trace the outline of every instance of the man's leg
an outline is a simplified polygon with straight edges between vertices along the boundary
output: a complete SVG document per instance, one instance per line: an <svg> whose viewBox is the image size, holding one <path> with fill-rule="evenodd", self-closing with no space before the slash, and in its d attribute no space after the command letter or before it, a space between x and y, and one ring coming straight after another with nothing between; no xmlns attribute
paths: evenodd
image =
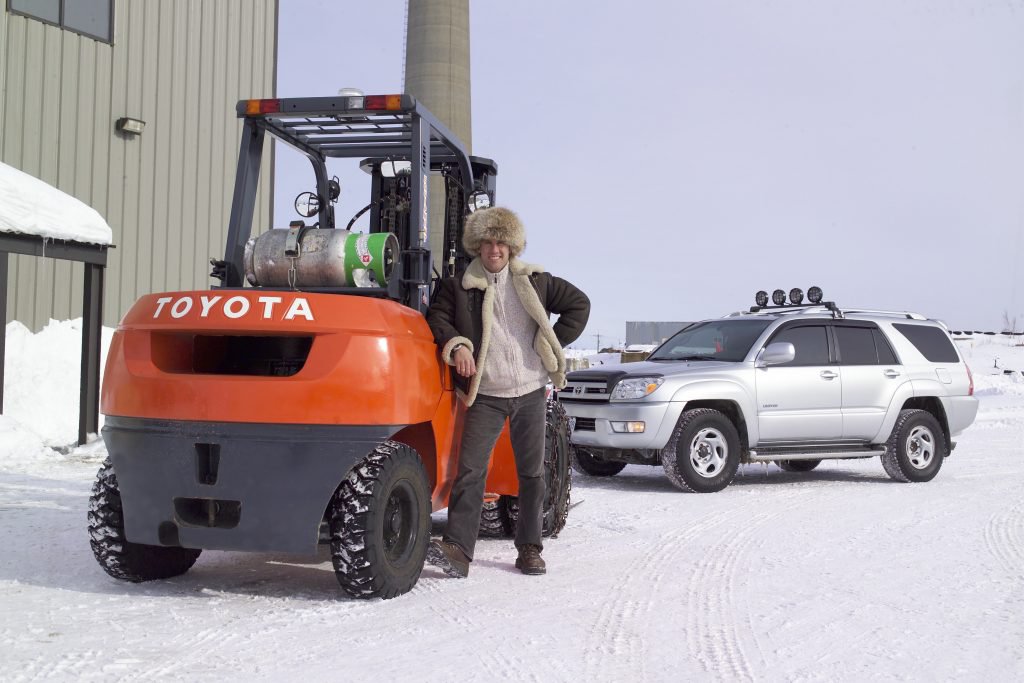
<svg viewBox="0 0 1024 683"><path fill-rule="evenodd" d="M479 395L473 405L467 410L461 442L457 475L449 497L448 520L444 535L444 540L458 545L471 562L478 534L489 459L506 420L509 400Z"/></svg>
<svg viewBox="0 0 1024 683"><path fill-rule="evenodd" d="M528 544L542 548L542 519L545 494L544 462L546 402L545 389L541 388L514 400L514 406L510 419L510 435L516 463L519 483L519 514L515 542L518 548Z"/></svg>

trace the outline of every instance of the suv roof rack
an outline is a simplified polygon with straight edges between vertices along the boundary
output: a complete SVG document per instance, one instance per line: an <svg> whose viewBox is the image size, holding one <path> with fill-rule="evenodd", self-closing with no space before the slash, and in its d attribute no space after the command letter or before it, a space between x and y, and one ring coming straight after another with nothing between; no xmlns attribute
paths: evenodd
<svg viewBox="0 0 1024 683"><path fill-rule="evenodd" d="M843 311L846 314L867 314L902 318L914 320L928 320L928 318L920 314L906 311L894 311L871 309L847 309Z"/></svg>
<svg viewBox="0 0 1024 683"><path fill-rule="evenodd" d="M771 315L775 314L784 315L803 315L817 313L831 312L834 317L843 318L843 312L838 308L834 302L828 301L815 304L794 304L775 306L753 306L747 311L740 313L745 314L762 314Z"/></svg>

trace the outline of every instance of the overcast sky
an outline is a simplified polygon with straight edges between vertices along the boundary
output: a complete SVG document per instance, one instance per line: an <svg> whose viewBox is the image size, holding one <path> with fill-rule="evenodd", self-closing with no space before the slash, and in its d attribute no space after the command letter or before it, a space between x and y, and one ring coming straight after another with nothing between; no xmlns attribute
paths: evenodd
<svg viewBox="0 0 1024 683"><path fill-rule="evenodd" d="M757 289L819 286L842 306L908 309L943 319L953 328L1000 329L1005 313L1024 319L1024 0L822 0L623 2L521 0L514 2L473 2L470 10L474 154L495 159L499 165L498 202L519 212L527 227L529 245L523 258L575 283L592 297L592 318L578 348L625 337L625 320L695 320L747 308ZM354 3L326 0L280 0L279 96L332 95L346 85L381 94L402 91L404 1ZM275 224L282 227L293 218L293 195L312 186L308 165L279 154ZM345 187L338 215L345 222L368 201L368 182L337 169Z"/></svg>

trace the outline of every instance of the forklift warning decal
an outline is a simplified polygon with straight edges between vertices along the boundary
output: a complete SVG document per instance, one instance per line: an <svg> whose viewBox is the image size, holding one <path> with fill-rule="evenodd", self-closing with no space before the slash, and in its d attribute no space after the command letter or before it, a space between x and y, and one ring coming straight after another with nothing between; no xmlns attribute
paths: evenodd
<svg viewBox="0 0 1024 683"><path fill-rule="evenodd" d="M207 318L211 310L216 306L226 318L235 319L241 318L250 312L251 302L246 296L233 296L220 303L224 297L219 295L209 296L203 295L199 297L200 318ZM157 299L157 305L153 318L158 318L165 309L169 312L170 317L176 319L184 317L194 308L195 300L190 296L183 296L176 300L172 297L161 297ZM308 301L304 297L295 297L283 315L282 320L294 320L297 316L313 322L314 318ZM257 300L262 306L262 319L272 319L275 314L275 307L283 301L280 296L259 296ZM175 301L168 309L166 305ZM256 308L259 312L261 307L257 305Z"/></svg>

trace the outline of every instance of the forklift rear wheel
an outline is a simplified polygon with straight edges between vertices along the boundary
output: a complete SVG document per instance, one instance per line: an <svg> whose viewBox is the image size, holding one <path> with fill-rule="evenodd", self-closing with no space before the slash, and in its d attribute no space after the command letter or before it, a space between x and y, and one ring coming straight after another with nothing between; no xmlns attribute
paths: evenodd
<svg viewBox="0 0 1024 683"><path fill-rule="evenodd" d="M388 441L380 445L355 466L337 490L331 503L330 524L332 559L337 579L347 594L360 598L392 598L407 592L416 584L424 564L429 537L431 500L428 480L420 457L412 447L398 442Z"/></svg>
<svg viewBox="0 0 1024 683"><path fill-rule="evenodd" d="M188 572L199 556L202 550L178 547L158 546L135 543L126 541L121 496L112 463L108 457L101 467L92 488L88 516L88 524L91 548L100 566L111 576L118 579L135 582L169 578Z"/></svg>

